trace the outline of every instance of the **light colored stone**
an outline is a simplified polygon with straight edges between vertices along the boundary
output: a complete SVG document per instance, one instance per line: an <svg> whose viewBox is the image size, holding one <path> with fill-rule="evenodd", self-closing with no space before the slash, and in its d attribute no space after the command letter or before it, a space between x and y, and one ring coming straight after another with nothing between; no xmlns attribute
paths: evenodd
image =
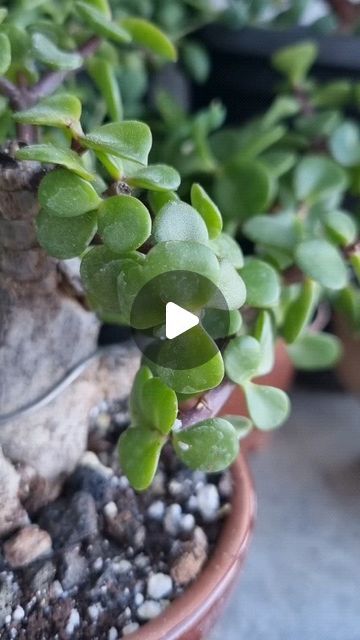
<svg viewBox="0 0 360 640"><path fill-rule="evenodd" d="M125 626L124 626L122 631L124 636L130 635L132 633L139 629L139 624L135 622L132 622Z"/></svg>
<svg viewBox="0 0 360 640"><path fill-rule="evenodd" d="M19 622L22 621L25 616L25 612L23 608L19 604L14 611L12 617L15 622Z"/></svg>
<svg viewBox="0 0 360 640"><path fill-rule="evenodd" d="M157 500L150 504L148 508L148 515L155 520L159 520L159 521L163 518L165 511L165 503L161 500Z"/></svg>
<svg viewBox="0 0 360 640"><path fill-rule="evenodd" d="M164 521L164 527L167 533L174 536L178 534L180 527L181 518L182 514L182 510L180 504L174 503L169 506L166 510Z"/></svg>
<svg viewBox="0 0 360 640"><path fill-rule="evenodd" d="M173 585L171 577L168 575L160 572L151 575L148 579L147 584L147 591L149 598L156 600L160 600L169 596L172 591Z"/></svg>
<svg viewBox="0 0 360 640"><path fill-rule="evenodd" d="M177 556L173 562L171 569L171 576L176 584L179 586L185 586L194 580L198 575L207 559L207 555L208 545L207 538L204 532L200 527L196 527L192 539L188 541L180 543Z"/></svg>
<svg viewBox="0 0 360 640"><path fill-rule="evenodd" d="M153 600L145 600L143 604L138 607L137 612L138 617L142 620L150 620L158 616L162 611L162 607L161 603Z"/></svg>
<svg viewBox="0 0 360 640"><path fill-rule="evenodd" d="M67 635L71 636L80 625L80 615L77 609L73 608L75 609L72 609L67 623L66 630Z"/></svg>
<svg viewBox="0 0 360 640"><path fill-rule="evenodd" d="M10 538L4 545L4 552L5 558L11 567L15 568L22 567L45 555L49 554L52 550L52 543L51 538L47 531L42 530L36 525L29 525L21 530Z"/></svg>
<svg viewBox="0 0 360 640"><path fill-rule="evenodd" d="M121 561L115 562L113 564L113 568L116 573L123 574L127 573L132 570L132 566L131 564L128 560L124 559L119 560Z"/></svg>
<svg viewBox="0 0 360 640"><path fill-rule="evenodd" d="M118 510L117 506L115 502L111 501L105 505L103 510L106 517L106 518L111 520L115 518L118 514Z"/></svg>
<svg viewBox="0 0 360 640"><path fill-rule="evenodd" d="M194 529L196 522L194 517L193 514L184 514L181 519L180 525L182 530L186 532L192 531Z"/></svg>
<svg viewBox="0 0 360 640"><path fill-rule="evenodd" d="M197 491L197 495L198 507L200 513L204 520L208 522L216 519L217 514L220 504L220 500L218 491L214 484L206 484L199 487Z"/></svg>
<svg viewBox="0 0 360 640"><path fill-rule="evenodd" d="M18 495L20 483L20 476L12 465L4 456L0 446L0 536L8 534L16 529L29 523L29 519L19 500ZM0 425L1 432L2 425Z"/></svg>
<svg viewBox="0 0 360 640"><path fill-rule="evenodd" d="M119 636L118 637L118 632L116 628L115 627L111 627L108 632L108 639L106 640L117 640Z"/></svg>

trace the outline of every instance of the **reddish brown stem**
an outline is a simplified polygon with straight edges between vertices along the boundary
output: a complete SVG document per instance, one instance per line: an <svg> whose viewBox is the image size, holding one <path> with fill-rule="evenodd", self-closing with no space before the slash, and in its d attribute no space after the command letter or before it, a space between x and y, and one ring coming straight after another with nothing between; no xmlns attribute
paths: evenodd
<svg viewBox="0 0 360 640"><path fill-rule="evenodd" d="M221 385L205 394L193 408L183 410L180 415L180 418L182 422L182 428L187 428L196 423L216 416L229 398L235 388L236 385L228 381L224 381Z"/></svg>
<svg viewBox="0 0 360 640"><path fill-rule="evenodd" d="M339 19L341 28L345 31L349 31L356 26L360 19L360 7L356 5L348 0L327 0L329 5L338 18Z"/></svg>

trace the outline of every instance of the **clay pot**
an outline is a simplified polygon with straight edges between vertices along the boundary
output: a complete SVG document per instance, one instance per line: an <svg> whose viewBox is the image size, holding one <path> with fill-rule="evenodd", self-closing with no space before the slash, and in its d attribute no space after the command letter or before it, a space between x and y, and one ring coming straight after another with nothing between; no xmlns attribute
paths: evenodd
<svg viewBox="0 0 360 640"><path fill-rule="evenodd" d="M360 336L359 332L352 331L345 317L337 313L333 319L335 333L340 339L342 343L343 351L342 357L337 367L337 374L342 385L350 392L360 395Z"/></svg>
<svg viewBox="0 0 360 640"><path fill-rule="evenodd" d="M273 370L269 373L256 379L256 382L276 387L285 391L289 390L292 384L294 376L294 368L287 351L286 346L283 340L279 339L276 344L275 355L275 362ZM236 387L229 399L222 408L221 415L248 415L245 398L243 393L240 387ZM260 450L267 447L271 439L271 432L264 432L254 428L250 434L242 442L242 450L246 453Z"/></svg>
<svg viewBox="0 0 360 640"><path fill-rule="evenodd" d="M186 591L183 595L176 600L157 618L148 623L138 631L128 636L132 640L206 640L226 601L237 578L239 569L243 562L248 547L255 514L255 497L248 468L244 459L241 455L232 467L232 474L234 489L231 512L225 521L218 543L207 564L197 580Z"/></svg>

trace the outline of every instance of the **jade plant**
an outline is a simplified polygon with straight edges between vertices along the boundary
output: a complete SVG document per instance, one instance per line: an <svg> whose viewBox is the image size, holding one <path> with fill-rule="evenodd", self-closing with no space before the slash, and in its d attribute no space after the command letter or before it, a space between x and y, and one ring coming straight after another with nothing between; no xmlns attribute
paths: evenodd
<svg viewBox="0 0 360 640"><path fill-rule="evenodd" d="M278 269L268 258L245 257L238 243L223 228L223 218L217 205L200 183L193 181L187 202L178 193L181 180L178 171L167 164L148 162L153 140L149 126L143 122L122 119L121 98L115 61L121 61L121 52L136 45L173 61L177 54L170 40L158 28L143 19L129 17L114 19L107 0L93 0L64 3L60 10L56 2L17 2L1 10L0 51L3 138L12 140L2 150L1 161L6 171L19 168L21 180L35 168L39 210L35 219L37 245L30 242L31 253L38 255L38 244L55 263L81 258L81 277L90 307L100 318L162 336L165 306L169 300L198 314L201 323L174 340L165 341L166 363L148 358L146 350L130 396L131 424L119 440L120 464L136 489L143 490L152 482L162 448L169 442L186 465L214 473L233 463L239 451L239 440L253 427L270 430L286 421L290 403L284 391L256 383L256 377L273 369L274 343L283 294ZM213 415L237 384L244 390L250 417L217 418ZM93 82L101 95L102 122L93 126L90 106L81 100L86 84ZM199 119L200 132L210 124ZM188 274L184 281L177 277L179 272ZM138 295L146 289L145 303ZM192 358L195 352L200 359L195 365ZM22 249L27 240L19 238ZM234 214L239 203L233 201Z"/></svg>

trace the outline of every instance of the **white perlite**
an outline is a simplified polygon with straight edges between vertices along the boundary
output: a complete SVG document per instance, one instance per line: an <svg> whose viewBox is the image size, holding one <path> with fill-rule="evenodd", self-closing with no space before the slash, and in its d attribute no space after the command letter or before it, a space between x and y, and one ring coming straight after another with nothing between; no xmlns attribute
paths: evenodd
<svg viewBox="0 0 360 640"><path fill-rule="evenodd" d="M148 508L148 516L156 520L160 520L163 518L165 511L165 505L163 501L161 500L155 500Z"/></svg>
<svg viewBox="0 0 360 640"><path fill-rule="evenodd" d="M118 632L116 628L115 627L111 627L108 633L108 640L117 640L118 638Z"/></svg>
<svg viewBox="0 0 360 640"><path fill-rule="evenodd" d="M14 611L12 616L14 621L16 622L20 622L25 616L25 612L23 608L19 604Z"/></svg>
<svg viewBox="0 0 360 640"><path fill-rule="evenodd" d="M155 600L160 600L167 597L171 593L173 585L172 580L170 576L160 572L151 575L148 579L147 584L147 592L149 597Z"/></svg>
<svg viewBox="0 0 360 640"><path fill-rule="evenodd" d="M122 632L124 636L125 636L129 635L135 631L139 628L139 624L135 622L134 622L124 626Z"/></svg>
<svg viewBox="0 0 360 640"><path fill-rule="evenodd" d="M111 520L115 518L118 514L118 510L117 506L115 502L111 501L112 502L109 502L105 505L103 510L106 517Z"/></svg>
<svg viewBox="0 0 360 640"><path fill-rule="evenodd" d="M199 487L197 491L198 508L202 517L206 521L211 521L215 519L220 505L220 501L219 494L216 487L211 484L207 484Z"/></svg>
<svg viewBox="0 0 360 640"><path fill-rule="evenodd" d="M99 604L93 604L88 607L88 613L91 620L96 621L98 618L100 614L101 608Z"/></svg>
<svg viewBox="0 0 360 640"><path fill-rule="evenodd" d="M126 573L130 571L132 567L131 563L127 560L123 559L117 562L114 562L113 567L115 572L122 574Z"/></svg>
<svg viewBox="0 0 360 640"><path fill-rule="evenodd" d="M164 527L167 532L171 535L176 535L179 531L181 518L182 514L182 510L180 504L174 503L169 506L166 510L166 513L164 519Z"/></svg>
<svg viewBox="0 0 360 640"><path fill-rule="evenodd" d="M159 602L152 600L146 600L139 608L138 606L137 613L138 617L142 620L149 620L154 618L158 616L162 611L162 606Z"/></svg>
<svg viewBox="0 0 360 640"><path fill-rule="evenodd" d="M67 635L71 636L74 632L76 628L80 627L80 617L79 613L77 609L72 609L68 621L65 631L66 631Z"/></svg>
<svg viewBox="0 0 360 640"><path fill-rule="evenodd" d="M184 514L181 520L181 529L184 531L188 532L193 530L195 526L195 519L193 515L191 514Z"/></svg>

